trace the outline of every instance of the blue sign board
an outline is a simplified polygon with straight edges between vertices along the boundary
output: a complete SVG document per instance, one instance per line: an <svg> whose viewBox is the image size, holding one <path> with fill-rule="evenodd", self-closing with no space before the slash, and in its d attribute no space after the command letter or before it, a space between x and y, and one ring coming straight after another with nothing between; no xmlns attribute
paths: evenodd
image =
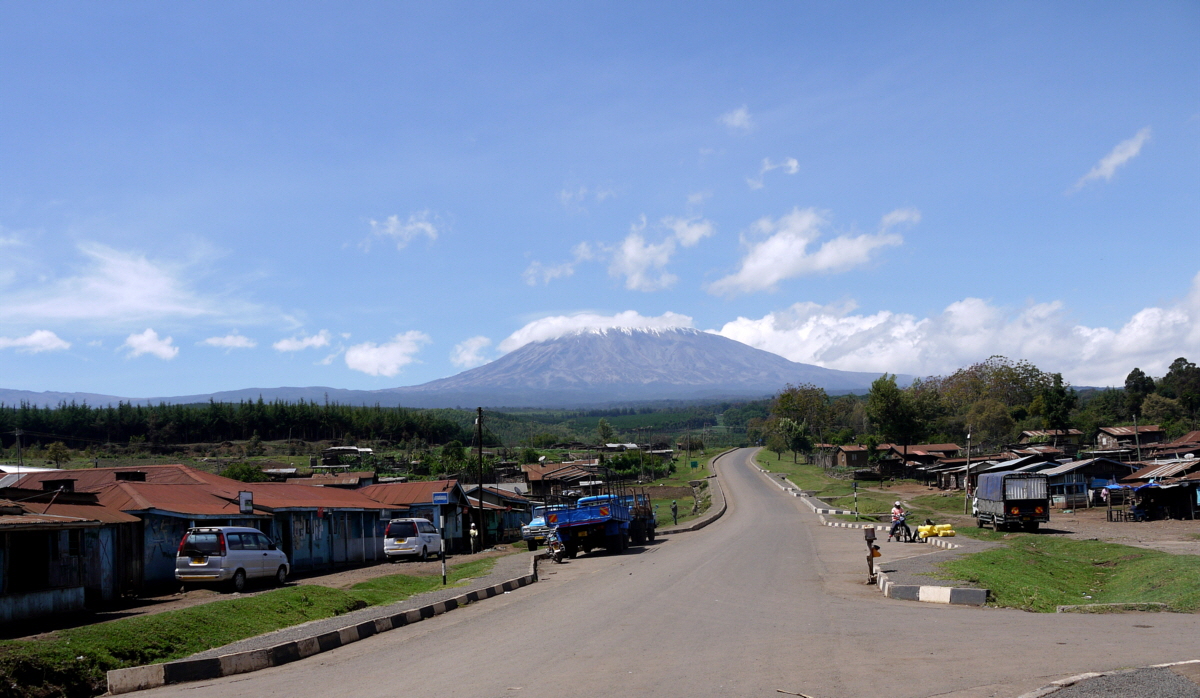
<svg viewBox="0 0 1200 698"><path fill-rule="evenodd" d="M444 505L449 504L449 492L439 492L437 493L433 493L433 504L438 505Z"/></svg>

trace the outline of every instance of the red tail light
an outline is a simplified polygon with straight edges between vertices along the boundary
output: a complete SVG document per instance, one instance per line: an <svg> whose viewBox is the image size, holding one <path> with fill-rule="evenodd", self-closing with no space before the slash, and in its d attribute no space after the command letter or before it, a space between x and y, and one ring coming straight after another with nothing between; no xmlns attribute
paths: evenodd
<svg viewBox="0 0 1200 698"><path fill-rule="evenodd" d="M218 537L219 551L220 556L222 557L226 556L226 543L224 533L219 531L217 534Z"/></svg>
<svg viewBox="0 0 1200 698"><path fill-rule="evenodd" d="M386 525L385 532L385 538L390 537L392 537L391 532L391 525L390 523Z"/></svg>
<svg viewBox="0 0 1200 698"><path fill-rule="evenodd" d="M1019 513L1019 508L1017 507L1012 507L1009 512L1013 515L1018 515Z"/></svg>
<svg viewBox="0 0 1200 698"><path fill-rule="evenodd" d="M1040 506L1039 506L1035 508L1035 513L1039 515L1044 513L1044 508Z"/></svg>
<svg viewBox="0 0 1200 698"><path fill-rule="evenodd" d="M178 548L177 556L182 556L183 554L184 546L190 534L191 533L186 533L182 538Z"/></svg>

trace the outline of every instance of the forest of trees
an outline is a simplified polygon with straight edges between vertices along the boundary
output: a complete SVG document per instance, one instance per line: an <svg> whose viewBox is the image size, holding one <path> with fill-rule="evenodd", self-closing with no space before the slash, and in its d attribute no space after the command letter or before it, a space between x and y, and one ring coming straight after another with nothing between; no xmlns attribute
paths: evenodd
<svg viewBox="0 0 1200 698"><path fill-rule="evenodd" d="M256 435L263 440L309 440L381 439L396 443L419 441L437 445L457 438L469 442L472 434L460 422L441 412L399 408L365 407L309 402L264 402L260 399L255 402L138 406L122 403L117 406L93 407L71 403L50 407L0 405L0 440L6 448L13 444L17 428L29 435L24 442L61 441L74 448L103 444L147 443L153 445L244 440Z"/></svg>
<svg viewBox="0 0 1200 698"><path fill-rule="evenodd" d="M1200 368L1185 358L1175 359L1164 376L1155 379L1134 367L1122 388L1078 392L1057 373L1046 373L1030 363L996 356L948 375L915 380L910 386L900 389L894 376L885 375L874 382L868 395L832 397L813 385L787 386L770 402L769 413L749 419L749 439L773 450L808 451L813 443L962 443L970 430L973 443L987 449L1014 443L1022 430L1077 428L1083 432L1085 442L1093 442L1100 427L1126 425L1137 419L1142 424L1159 424L1171 439L1196 428L1200 401Z"/></svg>

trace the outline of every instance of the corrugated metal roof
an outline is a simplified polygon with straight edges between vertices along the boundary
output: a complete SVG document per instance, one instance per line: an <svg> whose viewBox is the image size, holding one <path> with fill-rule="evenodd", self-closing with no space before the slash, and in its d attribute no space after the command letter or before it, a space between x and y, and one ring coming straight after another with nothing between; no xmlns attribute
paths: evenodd
<svg viewBox="0 0 1200 698"><path fill-rule="evenodd" d="M379 510L389 509L394 507L383 504L365 495L363 490L353 490L281 483L240 483L240 490L251 491L254 495L254 506L272 509L303 508L356 509Z"/></svg>
<svg viewBox="0 0 1200 698"><path fill-rule="evenodd" d="M1135 428L1132 426L1119 426L1117 427L1100 427L1100 431L1107 433L1114 436L1133 436L1135 433ZM1136 428L1136 433L1154 433L1164 431L1157 425L1141 425Z"/></svg>
<svg viewBox="0 0 1200 698"><path fill-rule="evenodd" d="M459 493L463 493L457 480L438 480L401 483L390 483L373 485L354 491L373 500L392 507L399 505L432 504L433 494L437 492L452 492L457 489Z"/></svg>
<svg viewBox="0 0 1200 698"><path fill-rule="evenodd" d="M1073 436L1082 436L1082 431L1072 428L1064 430L1026 430L1021 432L1022 436L1038 437Z"/></svg>
<svg viewBox="0 0 1200 698"><path fill-rule="evenodd" d="M1183 459L1166 463L1153 464L1143 468L1122 479L1123 481L1144 480L1159 478L1174 477L1200 467L1200 459Z"/></svg>
<svg viewBox="0 0 1200 698"><path fill-rule="evenodd" d="M234 501L221 497L208 486L203 485L155 484L139 482L122 482L112 484L99 491L98 496L101 503L127 512L156 510L194 516L241 516L234 492L232 497Z"/></svg>
<svg viewBox="0 0 1200 698"><path fill-rule="evenodd" d="M1176 447L1191 444L1200 444L1200 430L1191 431L1179 438L1166 444L1162 444L1162 447Z"/></svg>

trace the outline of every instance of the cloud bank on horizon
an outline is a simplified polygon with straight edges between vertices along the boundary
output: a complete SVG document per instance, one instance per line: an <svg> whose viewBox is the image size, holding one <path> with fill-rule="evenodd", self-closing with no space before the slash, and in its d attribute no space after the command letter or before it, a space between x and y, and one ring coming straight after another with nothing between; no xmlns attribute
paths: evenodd
<svg viewBox="0 0 1200 698"><path fill-rule="evenodd" d="M1188 356L1200 356L1200 273L1195 274L1188 294L1168 307L1146 307L1115 328L1089 327L1072 322L1069 310L1059 301L1035 303L1020 309L1003 308L978 298L965 298L950 304L940 313L922 319L910 314L882 311L867 315L855 313L855 304L824 305L804 301L760 318L741 317L709 331L798 362L851 371L904 373L921 376L944 375L993 355L1028 360L1048 372L1059 372L1075 385L1120 386L1134 366L1159 376L1176 356L1161 349L1167 345ZM625 328L662 330L694 327L693 317L671 312L649 318L631 310L609 316L590 313L547 317L532 321L503 340L497 348L506 353L532 342L544 341L582 331Z"/></svg>

